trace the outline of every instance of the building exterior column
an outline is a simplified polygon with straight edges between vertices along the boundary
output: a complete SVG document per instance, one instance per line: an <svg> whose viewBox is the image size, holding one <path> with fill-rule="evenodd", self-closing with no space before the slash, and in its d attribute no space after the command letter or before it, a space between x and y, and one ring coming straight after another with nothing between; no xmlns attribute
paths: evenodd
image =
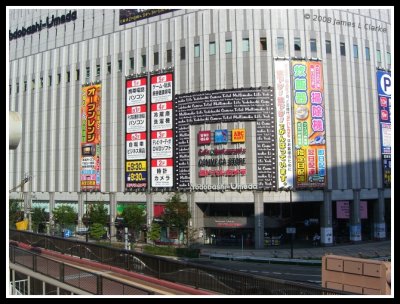
<svg viewBox="0 0 400 304"><path fill-rule="evenodd" d="M53 192L49 192L49 218L50 234L52 234L53 235L55 231L55 222L53 216L53 211L55 207L55 193Z"/></svg>
<svg viewBox="0 0 400 304"><path fill-rule="evenodd" d="M116 241L116 230L115 226L116 210L117 206L116 201L116 193L112 192L114 193L109 193L110 205L110 219L109 217L110 223L110 235L111 241Z"/></svg>
<svg viewBox="0 0 400 304"><path fill-rule="evenodd" d="M148 228L148 232L151 228L151 225L153 220L154 214L154 209L153 194L151 193L146 193L146 216L147 220L146 224ZM147 239L147 243L151 243L152 242L148 236Z"/></svg>
<svg viewBox="0 0 400 304"><path fill-rule="evenodd" d="M361 233L361 229L360 208L360 189L354 189L353 192L353 200L350 204L350 241L357 242L361 241L362 240Z"/></svg>
<svg viewBox="0 0 400 304"><path fill-rule="evenodd" d="M254 208L255 214L254 229L255 233L254 237L255 245L255 249L263 249L264 247L264 211L263 192L261 191L254 191Z"/></svg>
<svg viewBox="0 0 400 304"><path fill-rule="evenodd" d="M324 189L324 200L321 207L320 218L320 224L321 244L323 246L332 246L333 244L333 239L332 216L332 192L330 189L326 189L325 191Z"/></svg>
<svg viewBox="0 0 400 304"><path fill-rule="evenodd" d="M382 189L378 189L378 198L379 199L374 202L374 238L377 240L382 240L386 239L386 233L385 212L385 204L384 193L384 189L380 188Z"/></svg>
<svg viewBox="0 0 400 304"><path fill-rule="evenodd" d="M84 209L83 194L84 193L80 192L78 194L78 227L83 227L84 225L82 221L84 213Z"/></svg>

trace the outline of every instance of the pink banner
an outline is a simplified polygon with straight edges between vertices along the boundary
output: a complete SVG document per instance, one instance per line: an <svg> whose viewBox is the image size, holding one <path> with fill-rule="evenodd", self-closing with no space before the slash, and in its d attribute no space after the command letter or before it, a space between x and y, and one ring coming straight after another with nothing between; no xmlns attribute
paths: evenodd
<svg viewBox="0 0 400 304"><path fill-rule="evenodd" d="M336 208L337 218L340 219L349 219L350 217L350 210L349 201L337 201L336 204ZM360 201L360 218L362 219L366 219L368 218L367 201Z"/></svg>

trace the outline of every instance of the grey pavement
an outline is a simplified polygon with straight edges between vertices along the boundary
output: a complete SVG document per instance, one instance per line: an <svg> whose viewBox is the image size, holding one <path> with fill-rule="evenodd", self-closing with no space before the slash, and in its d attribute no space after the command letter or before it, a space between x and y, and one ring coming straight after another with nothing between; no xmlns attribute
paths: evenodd
<svg viewBox="0 0 400 304"><path fill-rule="evenodd" d="M391 260L391 240L386 241L373 241L357 243L353 244L335 245L327 247L321 246L314 247L310 246L304 246L304 244L293 244L293 259L291 259L291 250L290 245L286 244L281 246L270 247L263 249L254 249L228 248L230 247L221 248L202 246L201 249L200 257L205 257L219 259L246 260L278 262L290 262L306 264L320 264L322 255L330 254L355 257L360 258L369 258L385 260Z"/></svg>

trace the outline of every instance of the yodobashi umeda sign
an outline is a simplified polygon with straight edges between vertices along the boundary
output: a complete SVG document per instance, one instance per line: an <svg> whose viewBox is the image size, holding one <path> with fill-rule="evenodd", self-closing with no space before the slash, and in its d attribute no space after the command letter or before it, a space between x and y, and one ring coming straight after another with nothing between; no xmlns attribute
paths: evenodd
<svg viewBox="0 0 400 304"><path fill-rule="evenodd" d="M249 190L256 190L258 189L257 184L237 184L232 183L225 185L226 184L221 184L205 185L201 184L191 185L190 189L193 191L213 191L240 190L244 190L242 191Z"/></svg>
<svg viewBox="0 0 400 304"><path fill-rule="evenodd" d="M54 26L56 26L73 21L77 20L77 11L72 11L70 10L67 14L55 17L54 15L46 18L45 22L41 20L37 21L33 24L27 27L23 27L20 29L16 29L12 32L10 29L9 34L9 41L13 40L41 31L43 27L48 29Z"/></svg>

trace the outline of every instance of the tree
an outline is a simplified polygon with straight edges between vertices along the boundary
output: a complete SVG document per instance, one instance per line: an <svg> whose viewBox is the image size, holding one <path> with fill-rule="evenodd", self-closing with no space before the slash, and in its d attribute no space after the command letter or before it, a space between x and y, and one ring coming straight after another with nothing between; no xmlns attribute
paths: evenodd
<svg viewBox="0 0 400 304"><path fill-rule="evenodd" d="M62 229L75 223L76 215L76 214L74 210L71 206L65 205L61 205L53 210L53 218L55 222L55 223L59 224Z"/></svg>
<svg viewBox="0 0 400 304"><path fill-rule="evenodd" d="M33 231L39 232L43 232L44 223L47 221L46 213L44 208L35 207L32 212L31 219L32 223L32 227Z"/></svg>
<svg viewBox="0 0 400 304"><path fill-rule="evenodd" d="M151 228L149 232L149 239L154 242L160 239L161 233L161 227L158 223L154 222L153 222L151 226Z"/></svg>
<svg viewBox="0 0 400 304"><path fill-rule="evenodd" d="M141 207L136 204L131 204L124 208L124 209L122 213L122 217L124 218L124 222L127 224L128 228L132 231L134 235L133 239L135 240L137 235L138 235L141 228L146 222L146 218L144 210Z"/></svg>
<svg viewBox="0 0 400 304"><path fill-rule="evenodd" d="M102 236L106 233L106 231L101 223L95 223L91 226L90 235L90 236L96 240L96 241L100 240Z"/></svg>
<svg viewBox="0 0 400 304"><path fill-rule="evenodd" d="M10 199L9 202L9 227L13 227L14 229L16 228L15 226L16 222L21 221L23 218L23 214L21 210L20 203L21 205L22 200Z"/></svg>
<svg viewBox="0 0 400 304"><path fill-rule="evenodd" d="M103 225L101 226L106 226L106 225L108 221L108 212L106 208L104 203L97 203L90 205L88 210L89 220L92 223L99 223Z"/></svg>
<svg viewBox="0 0 400 304"><path fill-rule="evenodd" d="M186 244L189 244L189 234L188 227L189 219L191 218L191 214L189 210L188 202L181 202L181 198L179 193L176 193L167 201L165 210L161 218L166 225L171 228L177 228L179 232L182 231L185 233L186 239Z"/></svg>

